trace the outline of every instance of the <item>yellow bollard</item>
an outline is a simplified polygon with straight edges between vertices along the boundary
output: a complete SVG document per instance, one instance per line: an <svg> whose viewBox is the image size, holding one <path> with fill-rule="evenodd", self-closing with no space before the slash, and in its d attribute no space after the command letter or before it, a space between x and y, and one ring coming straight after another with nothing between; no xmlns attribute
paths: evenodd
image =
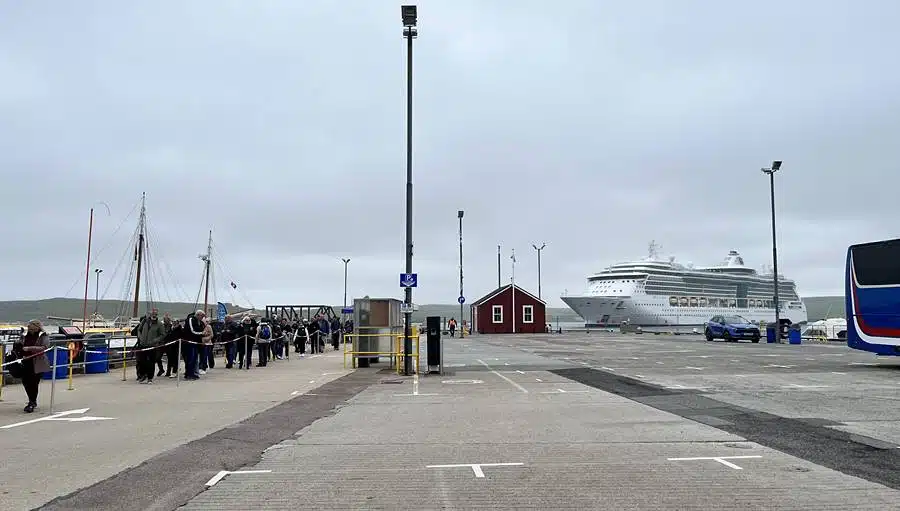
<svg viewBox="0 0 900 511"><path fill-rule="evenodd" d="M69 342L67 346L69 355L68 366L68 391L74 390L73 383L73 368L74 358L75 342Z"/></svg>

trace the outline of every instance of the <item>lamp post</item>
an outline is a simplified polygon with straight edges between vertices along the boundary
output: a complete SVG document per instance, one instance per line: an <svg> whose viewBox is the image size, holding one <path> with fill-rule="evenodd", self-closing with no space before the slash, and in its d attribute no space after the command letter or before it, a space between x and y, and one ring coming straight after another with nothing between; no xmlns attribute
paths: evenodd
<svg viewBox="0 0 900 511"><path fill-rule="evenodd" d="M95 295L95 309L94 313L97 314L99 310L99 281L100 275L103 271L103 269L96 268L94 271L95 273L96 288Z"/></svg>
<svg viewBox="0 0 900 511"><path fill-rule="evenodd" d="M460 338L464 337L464 327L461 325L464 324L464 307L463 305L465 300L464 296L463 277L463 219L464 213L463 209L458 211L459 227L459 268L460 272L459 277L459 282L460 288L459 292L460 318L461 327L460 328Z"/></svg>
<svg viewBox="0 0 900 511"><path fill-rule="evenodd" d="M349 261L350 263L350 258L342 258L344 265L344 285L343 304L343 308L347 308L347 285L348 265Z"/></svg>
<svg viewBox="0 0 900 511"><path fill-rule="evenodd" d="M771 217L772 229L773 272L774 302L776 339L781 343L780 311L779 294L779 281L777 257L776 222L775 203L774 180L774 175L781 167L783 161L773 161L771 168L762 168L761 171L769 176L770 184Z"/></svg>
<svg viewBox="0 0 900 511"><path fill-rule="evenodd" d="M415 5L402 5L401 10L403 29L403 35L407 40L407 172L406 195L406 259L405 272L410 275L413 271L412 264L413 252L412 229L412 203L413 195L412 172L412 125L413 45L413 41L417 36L417 9ZM411 328L412 288L407 286L405 290L405 302L406 306L404 330L404 375L412 374L411 361L412 349Z"/></svg>
<svg viewBox="0 0 900 511"><path fill-rule="evenodd" d="M537 257L538 287L538 298L541 299L541 251L546 247L546 243L541 243L543 244L539 247L535 244L533 244L533 248L537 251Z"/></svg>

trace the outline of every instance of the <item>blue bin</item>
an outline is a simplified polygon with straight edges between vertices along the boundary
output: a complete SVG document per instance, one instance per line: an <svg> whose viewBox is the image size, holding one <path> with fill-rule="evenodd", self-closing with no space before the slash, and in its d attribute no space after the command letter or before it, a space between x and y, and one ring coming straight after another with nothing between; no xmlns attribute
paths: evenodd
<svg viewBox="0 0 900 511"><path fill-rule="evenodd" d="M774 326L767 326L766 329L766 337L767 343L775 343L776 341L776 330Z"/></svg>
<svg viewBox="0 0 900 511"><path fill-rule="evenodd" d="M801 333L799 329L789 329L788 336L789 344L801 344Z"/></svg>
<svg viewBox="0 0 900 511"><path fill-rule="evenodd" d="M109 360L106 344L100 344L98 345L89 345L85 346L84 363L85 361L85 374L97 374L109 372Z"/></svg>
<svg viewBox="0 0 900 511"><path fill-rule="evenodd" d="M56 379L66 379L68 375L68 365L69 351L63 346L58 346L55 351L56 363ZM43 374L43 379L48 380L53 379L53 370L52 372L54 350L52 350L45 353L52 370Z"/></svg>

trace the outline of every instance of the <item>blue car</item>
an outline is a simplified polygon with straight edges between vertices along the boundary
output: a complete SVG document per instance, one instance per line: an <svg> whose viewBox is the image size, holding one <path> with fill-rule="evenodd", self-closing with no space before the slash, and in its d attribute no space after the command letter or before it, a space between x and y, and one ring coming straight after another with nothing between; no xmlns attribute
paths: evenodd
<svg viewBox="0 0 900 511"><path fill-rule="evenodd" d="M742 339L748 339L755 343L760 342L760 331L759 327L753 324L749 320L737 315L720 315L712 318L706 323L705 330L705 336L707 341L712 341L715 339L720 338L726 341L736 341Z"/></svg>

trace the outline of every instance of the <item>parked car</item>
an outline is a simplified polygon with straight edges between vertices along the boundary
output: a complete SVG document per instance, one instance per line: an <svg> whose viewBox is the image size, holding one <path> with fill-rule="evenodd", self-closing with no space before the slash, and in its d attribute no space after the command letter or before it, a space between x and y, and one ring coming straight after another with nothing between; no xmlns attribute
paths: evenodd
<svg viewBox="0 0 900 511"><path fill-rule="evenodd" d="M753 324L748 320L738 315L719 315L712 318L705 324L705 336L707 341L712 341L715 339L720 338L726 341L736 341L742 339L748 339L755 343L759 343L761 335L759 327Z"/></svg>

